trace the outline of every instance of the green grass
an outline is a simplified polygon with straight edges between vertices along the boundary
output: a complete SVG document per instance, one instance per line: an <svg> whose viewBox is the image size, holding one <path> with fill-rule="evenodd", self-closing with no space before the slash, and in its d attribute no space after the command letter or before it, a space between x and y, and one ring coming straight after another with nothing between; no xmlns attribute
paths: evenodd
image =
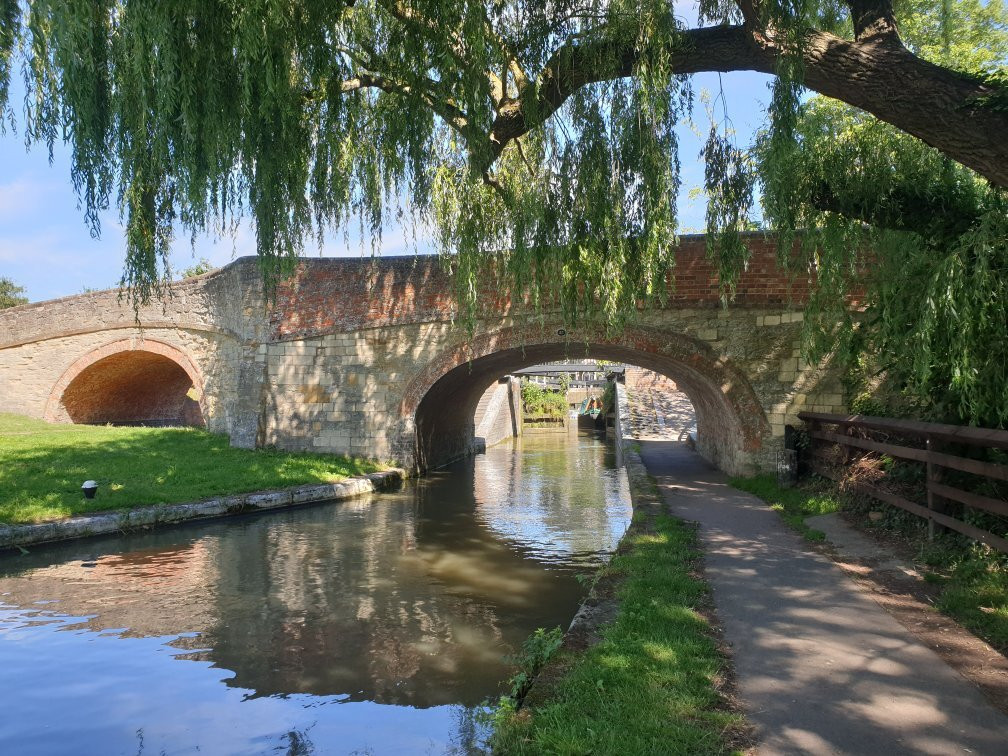
<svg viewBox="0 0 1008 756"><path fill-rule="evenodd" d="M732 478L730 482L733 487L752 493L770 504L772 508L779 512L785 522L811 541L822 541L826 537L821 531L808 527L805 523L806 517L837 512L841 507L839 498L833 494L803 486L788 488L781 488L772 476L765 475L749 478Z"/></svg>
<svg viewBox="0 0 1008 756"><path fill-rule="evenodd" d="M937 604L940 610L952 617L1002 651L1008 651L1008 571L1003 564L999 564L988 558L967 558L957 559L952 565Z"/></svg>
<svg viewBox="0 0 1008 756"><path fill-rule="evenodd" d="M128 508L139 505L183 502L213 496L295 485L331 481L380 469L379 465L335 456L231 448L227 437L189 428L136 428L51 424L25 417L0 413L0 523L40 522L88 512ZM84 498L79 487L87 479L95 479L100 485L98 496L92 501Z"/></svg>
<svg viewBox="0 0 1008 756"><path fill-rule="evenodd" d="M602 642L581 653L561 652L560 668L565 670L558 680L548 680L545 701L516 711L509 698L497 709L492 743L496 752L511 754L720 754L731 750L730 740L745 725L740 715L727 711L713 684L724 664L712 638L708 621L695 609L706 601L706 586L692 574L698 558L694 530L677 519L657 517L653 531L627 535L631 550L615 558L604 572L625 575L620 591L621 605L617 619L604 629Z"/></svg>
<svg viewBox="0 0 1008 756"><path fill-rule="evenodd" d="M525 415L533 417L547 417L564 418L568 413L569 409L566 398L565 393L560 393L543 387L535 383L525 381L520 388Z"/></svg>

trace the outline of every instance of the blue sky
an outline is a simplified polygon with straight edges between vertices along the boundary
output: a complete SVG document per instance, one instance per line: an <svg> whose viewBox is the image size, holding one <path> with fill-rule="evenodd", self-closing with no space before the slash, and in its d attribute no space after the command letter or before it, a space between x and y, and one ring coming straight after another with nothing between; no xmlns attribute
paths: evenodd
<svg viewBox="0 0 1008 756"><path fill-rule="evenodd" d="M91 237L70 181L69 150L57 144L51 166L45 146L36 146L26 153L22 132L8 132L0 137L0 274L25 288L31 302L79 293L86 288L109 288L117 283L121 274L124 249L123 229L115 208L104 215L100 239ZM695 91L706 90L716 97L722 85L727 109L740 145L747 145L754 130L763 124L770 76L745 72L722 75L706 74L694 77ZM178 271L205 257L218 267L241 255L254 254L255 244L251 227L247 223L233 240L230 236L216 241L208 236L198 237L194 250L187 235L180 234L173 247L172 266ZM680 134L683 187L679 205L683 231L700 231L704 223L704 198L689 199L689 189L702 185L704 168L698 157L702 141L683 123ZM370 244L363 248L352 228L348 246L340 233L319 251L312 242L305 246L313 253L335 256L370 254ZM405 242L404 229L388 228L383 236L382 254L402 254L412 250ZM693 115L699 130L704 136L710 125L699 102ZM12 82L10 103L17 105L23 100L17 73ZM722 107L719 101L715 111L720 118Z"/></svg>

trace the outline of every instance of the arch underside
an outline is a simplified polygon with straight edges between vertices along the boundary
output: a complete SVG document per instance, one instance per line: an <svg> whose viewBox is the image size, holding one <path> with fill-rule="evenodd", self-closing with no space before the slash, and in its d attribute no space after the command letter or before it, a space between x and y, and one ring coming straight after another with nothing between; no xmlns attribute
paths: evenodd
<svg viewBox="0 0 1008 756"><path fill-rule="evenodd" d="M82 368L67 384L59 396L60 415L71 422L83 424L119 424L204 426L205 422L198 400L200 388L189 371L169 356L141 349L131 349L117 352L101 358Z"/></svg>
<svg viewBox="0 0 1008 756"><path fill-rule="evenodd" d="M416 406L417 464L421 469L436 467L477 451L473 418L480 396L495 380L522 367L577 356L621 362L655 371L672 379L691 401L696 412L699 451L715 465L733 472L742 470L750 453L759 449L768 426L763 410L745 379L686 338L673 338L674 348L653 351L637 346L608 343L571 344L566 342L540 343L500 349L451 367L432 383Z"/></svg>

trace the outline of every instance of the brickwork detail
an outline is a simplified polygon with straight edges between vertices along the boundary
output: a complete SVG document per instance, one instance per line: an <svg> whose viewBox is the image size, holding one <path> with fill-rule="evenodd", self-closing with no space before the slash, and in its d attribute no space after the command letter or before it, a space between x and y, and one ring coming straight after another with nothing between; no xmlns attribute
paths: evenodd
<svg viewBox="0 0 1008 756"><path fill-rule="evenodd" d="M192 389L197 398L202 396L203 378L198 369L184 352L166 343L152 339L115 341L93 350L74 362L62 375L50 392L43 418L51 422L87 422L139 420L145 415L150 418L185 418L182 398ZM126 405L122 411L109 413L95 409L95 405L105 405L104 399L114 400L120 407ZM163 401L178 398L178 406L163 406ZM187 424L203 425L201 410L199 420ZM139 392L140 396L122 396Z"/></svg>

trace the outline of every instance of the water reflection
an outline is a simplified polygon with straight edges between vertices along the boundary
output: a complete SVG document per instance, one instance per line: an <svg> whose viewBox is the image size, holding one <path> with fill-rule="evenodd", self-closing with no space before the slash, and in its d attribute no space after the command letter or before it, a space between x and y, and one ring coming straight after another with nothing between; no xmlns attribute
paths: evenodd
<svg viewBox="0 0 1008 756"><path fill-rule="evenodd" d="M604 445L592 438L567 446L546 440L498 450L422 480L395 494L60 547L0 560L0 677L5 715L0 722L0 753L103 753L153 751L230 753L281 752L466 753L478 751L479 731L472 717L479 702L495 694L509 670L505 660L535 627L568 624L581 594L574 574L613 545L628 522L629 511Z"/></svg>
<svg viewBox="0 0 1008 756"><path fill-rule="evenodd" d="M547 562L595 564L600 553L614 550L627 525L628 482L622 469L616 469L613 447L600 443L593 434L543 435L523 440L514 447L506 446L493 448L475 460L474 492L477 518L485 527L523 548L538 560Z"/></svg>

